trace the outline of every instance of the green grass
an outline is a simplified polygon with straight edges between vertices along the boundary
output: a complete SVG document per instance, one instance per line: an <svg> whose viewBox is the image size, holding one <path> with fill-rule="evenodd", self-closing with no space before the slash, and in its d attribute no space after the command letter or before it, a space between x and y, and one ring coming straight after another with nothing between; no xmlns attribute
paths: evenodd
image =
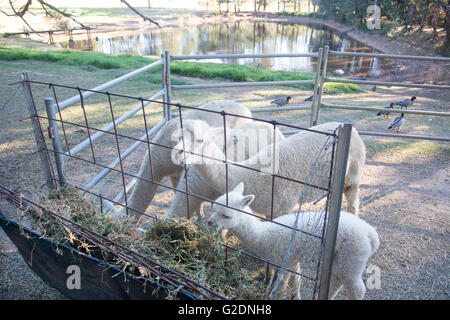
<svg viewBox="0 0 450 320"><path fill-rule="evenodd" d="M113 56L95 52L76 51L68 50L57 50L41 51L18 48L0 49L0 60L7 61L33 61L48 62L63 65L75 65L88 71L95 71L93 68L106 69L137 69L155 61L154 59L130 55L129 54L123 55ZM260 69L243 65L189 62L184 62L176 61L171 64L171 74L206 79L219 79L233 81L272 81L295 80L310 80L314 79L314 75L283 71L273 71ZM349 93L365 92L361 88L353 84L331 83L327 83L324 87L324 92L328 94ZM313 84L299 84L290 86L306 90L313 90ZM154 74L160 74L160 68L156 68L151 72ZM156 76L152 76L152 80L157 81Z"/></svg>
<svg viewBox="0 0 450 320"><path fill-rule="evenodd" d="M434 142L428 141L411 142L395 141L366 141L365 143L367 151L374 154L383 153L400 153L398 152L406 153L409 155L432 154L446 154L450 156L450 148L446 145Z"/></svg>
<svg viewBox="0 0 450 320"><path fill-rule="evenodd" d="M113 56L100 53L79 51L65 50L39 51L18 48L0 49L0 60L9 61L17 61L26 60L46 62L50 62L65 65L87 65L96 67L102 69L121 69L119 68L133 69L141 67L154 61L150 59L138 56L127 55Z"/></svg>

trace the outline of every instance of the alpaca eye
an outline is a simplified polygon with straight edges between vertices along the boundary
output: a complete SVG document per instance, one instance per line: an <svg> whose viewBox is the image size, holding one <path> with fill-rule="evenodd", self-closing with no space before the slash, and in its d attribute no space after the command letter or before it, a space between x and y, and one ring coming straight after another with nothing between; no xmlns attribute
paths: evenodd
<svg viewBox="0 0 450 320"><path fill-rule="evenodd" d="M224 214L221 215L221 216L226 219L229 219L232 218Z"/></svg>

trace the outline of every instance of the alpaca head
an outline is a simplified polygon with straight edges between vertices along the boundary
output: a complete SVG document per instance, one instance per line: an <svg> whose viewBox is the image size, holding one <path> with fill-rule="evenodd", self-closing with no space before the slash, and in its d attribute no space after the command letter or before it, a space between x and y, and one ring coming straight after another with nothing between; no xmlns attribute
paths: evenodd
<svg viewBox="0 0 450 320"><path fill-rule="evenodd" d="M252 212L249 206L255 198L254 195L243 196L244 186L243 182L241 182L232 190L228 194L228 205L230 208L220 205L221 204L226 204L226 194L223 195L216 199L215 203L213 205L213 213L207 221L208 225L215 227L220 227L226 229L232 229L240 225L241 225L241 217L246 214L238 210L239 210L251 213ZM239 209L235 210L232 208Z"/></svg>
<svg viewBox="0 0 450 320"><path fill-rule="evenodd" d="M208 156L206 147L211 143L210 138L211 140L210 127L204 121L198 120L187 120L183 122L183 129L179 128L173 131L171 139L176 143L171 152L171 158L174 164L178 165L191 164L198 164L205 163L205 158L202 156Z"/></svg>

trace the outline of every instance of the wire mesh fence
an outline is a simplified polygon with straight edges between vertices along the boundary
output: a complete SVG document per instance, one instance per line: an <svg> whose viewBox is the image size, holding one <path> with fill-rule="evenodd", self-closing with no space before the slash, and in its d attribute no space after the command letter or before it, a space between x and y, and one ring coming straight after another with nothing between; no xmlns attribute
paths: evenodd
<svg viewBox="0 0 450 320"><path fill-rule="evenodd" d="M122 218L121 213L139 220L135 230L145 232L144 227L162 219L168 210L169 216L193 218L193 204L211 203L252 216L266 224L272 224L286 231L289 236L282 246L283 256L281 260L271 259L246 249L244 244L223 243L225 261L232 252L237 253L243 266L249 265L244 260L252 261L265 274L260 280L266 287L264 298L285 299L292 298L315 299L326 296L329 278L325 281L322 273L330 273L332 252L327 249L336 237L336 226L329 224L331 212L338 220L343 184L332 185L345 174L335 168L345 168L346 152L339 144L349 140L349 136L341 135L342 128L329 132L286 124L254 117L250 114L227 112L224 108L210 105L196 107L155 100L163 95L158 93L148 99L103 91L30 80L24 78L23 85L29 102L30 112L47 186L51 189L74 187L100 209L96 214L106 217ZM35 216L45 212L48 217L91 245L143 270L152 279L159 279L174 289L182 288L203 299L229 298L208 285L144 255L133 248L104 236L95 231L43 206L32 199L25 199L21 195L2 187L1 194L20 207L25 205ZM263 187L264 193L255 193L255 215L228 203L229 192L242 181L249 182L247 192ZM312 136L320 136L319 143L306 154L297 154L298 150L289 150L290 142L280 132L287 128L301 131L292 138L308 140ZM196 148L199 136L186 136L188 126L198 124L199 120L209 120L210 126L199 131L209 133L202 139L210 139L220 153L209 153L205 141L201 141L203 149ZM80 105L62 109L58 103L63 90L65 94L78 93ZM52 97L45 100L46 112L33 98L33 90L48 90ZM203 163L173 163L173 154L179 154L185 161L187 156L201 158ZM202 167L220 177L219 181L202 176ZM144 190L145 201L138 206L134 194L140 190ZM160 190L166 202L159 206L155 199L156 188ZM276 217L291 213L295 219L286 223ZM243 128L250 123L258 127L253 136ZM181 132L181 141L175 141L168 128ZM302 169L297 167L299 158L308 158ZM171 208L177 195L181 195L177 208ZM226 203L219 203L215 200L224 193ZM280 283L289 283L279 295ZM176 174L164 168L177 166ZM298 172L289 171L291 161ZM246 150L232 153L230 147ZM211 209L204 206L203 211L210 213ZM177 112L168 112L169 106ZM173 119L169 120L168 113L173 114ZM304 216L303 212L315 212ZM86 93L93 96L87 100ZM202 211L196 213L202 218Z"/></svg>

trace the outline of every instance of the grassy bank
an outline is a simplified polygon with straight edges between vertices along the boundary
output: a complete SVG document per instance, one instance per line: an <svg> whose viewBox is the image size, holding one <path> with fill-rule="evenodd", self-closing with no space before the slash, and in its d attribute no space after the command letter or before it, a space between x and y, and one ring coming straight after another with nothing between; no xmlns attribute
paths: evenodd
<svg viewBox="0 0 450 320"><path fill-rule="evenodd" d="M113 56L95 52L64 50L39 51L19 48L0 49L0 60L5 61L36 61L54 63L62 65L82 66L103 69L134 69L142 67L156 60L144 57L129 55L125 55ZM314 79L314 75L283 71L277 71L265 70L242 65L230 64L203 63L193 62L184 62L176 61L171 64L171 73L176 75L207 79L219 79L233 81L270 81L293 80L309 80ZM330 94L365 92L359 87L352 84L346 84L326 83L324 89L325 93ZM291 85L300 89L310 90L314 88L312 84ZM160 69L156 68L152 72L160 74Z"/></svg>

